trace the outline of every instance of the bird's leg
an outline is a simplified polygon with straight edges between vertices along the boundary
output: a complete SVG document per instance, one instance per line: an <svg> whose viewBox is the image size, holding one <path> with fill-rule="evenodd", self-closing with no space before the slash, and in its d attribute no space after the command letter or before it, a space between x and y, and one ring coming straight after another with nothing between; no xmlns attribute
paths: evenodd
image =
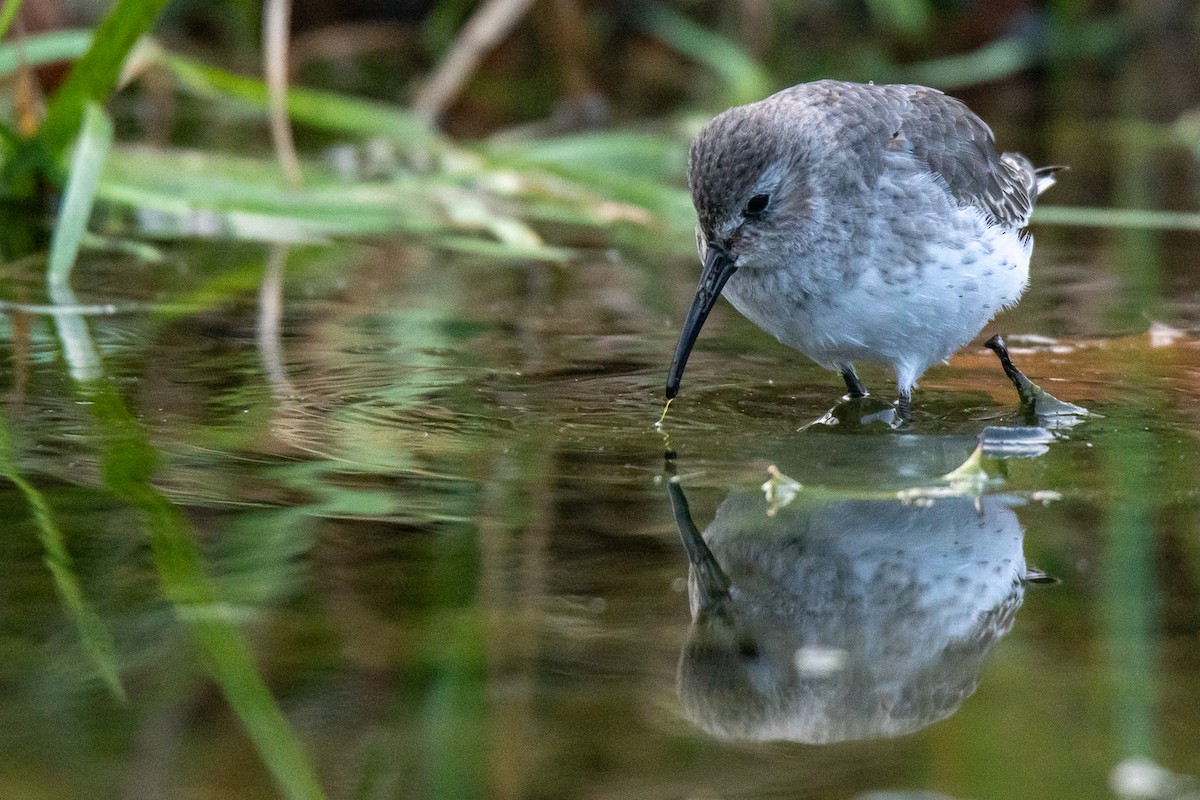
<svg viewBox="0 0 1200 800"><path fill-rule="evenodd" d="M857 374L852 364L848 364L841 367L840 372L847 389L849 399L858 399L868 396L869 393Z"/></svg>
<svg viewBox="0 0 1200 800"><path fill-rule="evenodd" d="M985 346L996 353L1006 374L1015 387L1023 405L1031 407L1036 404L1036 394L1034 384L1013 364L1005 343L1000 335L995 335L985 342Z"/></svg>
<svg viewBox="0 0 1200 800"><path fill-rule="evenodd" d="M893 427L898 427L908 422L911 412L911 407L912 399L911 388L905 387L901 387L899 391L898 398L896 404L896 410Z"/></svg>

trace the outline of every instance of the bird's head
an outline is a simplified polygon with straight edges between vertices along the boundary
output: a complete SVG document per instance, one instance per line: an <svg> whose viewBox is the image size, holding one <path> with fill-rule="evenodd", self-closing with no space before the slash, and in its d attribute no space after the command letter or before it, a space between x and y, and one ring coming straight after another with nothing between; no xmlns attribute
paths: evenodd
<svg viewBox="0 0 1200 800"><path fill-rule="evenodd" d="M803 126L797 126L795 116L786 116L778 103L769 100L728 110L710 121L692 144L689 159L689 185L698 217L697 241L703 268L700 282L680 337L665 389L668 400L677 394L684 367L700 330L726 282L738 269L772 270L793 262L803 251L812 198L808 178L813 151L806 143Z"/></svg>

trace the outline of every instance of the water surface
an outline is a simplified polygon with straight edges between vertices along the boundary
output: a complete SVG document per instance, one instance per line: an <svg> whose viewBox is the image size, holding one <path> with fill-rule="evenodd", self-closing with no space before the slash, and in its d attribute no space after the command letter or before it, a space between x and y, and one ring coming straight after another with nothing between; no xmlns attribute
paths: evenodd
<svg viewBox="0 0 1200 800"><path fill-rule="evenodd" d="M985 426L1028 426L994 357L977 343L921 381L912 426L807 426L837 402L842 382L779 345L722 304L707 325L665 426L657 429L663 377L697 272L692 261L596 252L562 265L501 263L393 244L267 250L245 245L199 244L171 248L163 265L110 255L81 263L74 282L82 303L132 299L146 305L128 314L78 318L101 363L90 375L67 365L55 316L10 312L1 317L8 473L27 482L0 486L6 529L0 590L0 795L17 798L852 797L923 790L957 798L1108 798L1117 765L1144 758L1182 775L1200 775L1200 556L1197 500L1200 243L1193 235L1040 227L1029 295L987 330L1008 334L1018 363L1053 394L1097 412L1016 457L990 460L982 497L942 497L943 476L968 458ZM701 615L672 503L684 498L742 606ZM804 488L773 517L761 488L772 465ZM38 298L40 275L35 264L5 274L9 297ZM270 264L283 269L280 295L259 291ZM866 368L867 386L890 396L889 376ZM1055 585L1026 584L1025 563L1058 580Z"/></svg>

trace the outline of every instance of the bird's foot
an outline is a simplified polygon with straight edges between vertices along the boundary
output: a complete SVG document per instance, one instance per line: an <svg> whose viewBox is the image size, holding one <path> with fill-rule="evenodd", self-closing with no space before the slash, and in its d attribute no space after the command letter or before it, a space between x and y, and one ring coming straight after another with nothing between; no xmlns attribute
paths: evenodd
<svg viewBox="0 0 1200 800"><path fill-rule="evenodd" d="M840 426L844 429L852 430L859 429L881 422L891 427L897 410L893 405L871 396L853 398L847 397L820 417L800 428L804 430L818 426Z"/></svg>
<svg viewBox="0 0 1200 800"><path fill-rule="evenodd" d="M841 368L840 373L843 378L847 389L847 393L842 400L853 400L868 397L869 393L852 365L848 365Z"/></svg>
<svg viewBox="0 0 1200 800"><path fill-rule="evenodd" d="M889 425L892 429L897 430L906 426L910 422L912 404L911 389L902 388L894 405L894 415Z"/></svg>
<svg viewBox="0 0 1200 800"><path fill-rule="evenodd" d="M1006 345L1001 336L995 335L985 342L985 346L995 352L1006 374L1018 392L1022 409L1039 419L1088 416L1091 412L1080 406L1057 399L1025 376L1012 361Z"/></svg>

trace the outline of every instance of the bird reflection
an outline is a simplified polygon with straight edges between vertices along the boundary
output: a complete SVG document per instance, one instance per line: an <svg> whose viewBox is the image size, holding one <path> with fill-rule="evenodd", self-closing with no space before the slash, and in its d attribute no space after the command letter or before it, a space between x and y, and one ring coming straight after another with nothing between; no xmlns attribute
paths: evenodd
<svg viewBox="0 0 1200 800"><path fill-rule="evenodd" d="M676 520L690 562L689 593L693 622L679 663L679 686L684 715L709 734L725 740L786 740L815 744L906 735L951 715L973 691L990 649L1010 630L1026 584L1045 577L1025 564L1013 497L943 498L927 505L905 505L898 500L800 499L769 517L762 495L735 491L721 505L704 535L694 526L681 485L673 478L668 483Z"/></svg>

